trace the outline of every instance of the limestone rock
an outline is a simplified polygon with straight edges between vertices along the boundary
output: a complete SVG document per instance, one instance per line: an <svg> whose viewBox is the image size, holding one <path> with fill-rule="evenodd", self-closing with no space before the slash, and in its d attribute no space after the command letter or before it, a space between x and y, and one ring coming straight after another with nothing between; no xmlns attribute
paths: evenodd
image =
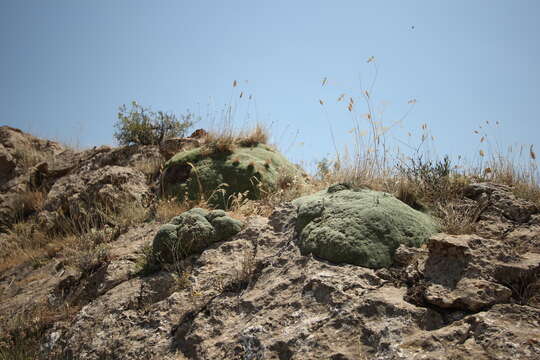
<svg viewBox="0 0 540 360"><path fill-rule="evenodd" d="M540 353L539 333L540 309L511 303L513 298L502 304L483 307L476 313L451 307L444 309L430 303L426 306L407 301L407 288L378 271L353 265L324 262L302 254L294 243L297 208L289 203L275 210L270 218L254 217L247 220L245 228L228 241L213 244L201 253L185 259L185 278L163 271L143 276L135 271L158 228L158 224L149 224L126 233L110 245L110 261L105 271L85 284L87 293L95 295L70 320L56 323L45 335L43 349L51 354L60 352L82 360L96 360L105 358L140 359L383 359L436 359L459 358L536 359ZM461 287L464 301L482 299L473 292L482 285L484 290L503 282L502 273L513 279L534 272L537 267L534 255L514 259L501 257L505 243L475 236L455 237L440 234L428 243L428 250L421 249L402 263L428 263L418 269L424 273L424 281L439 285L444 289L455 281L469 285ZM221 218L220 211L204 219ZM193 216L202 216L202 210L195 210ZM0 284L9 284L10 280L0 278ZM434 271L447 272L438 278Z"/></svg>
<svg viewBox="0 0 540 360"><path fill-rule="evenodd" d="M40 172L43 168L36 165L45 161L50 161L59 154L68 150L62 145L53 141L41 139L17 129L6 126L0 126L0 233L8 230L14 222L20 221L37 210L33 206L30 192L41 189L41 180Z"/></svg>
<svg viewBox="0 0 540 360"><path fill-rule="evenodd" d="M497 304L509 302L512 296L520 296L514 292L521 286L524 279L533 278L540 270L540 255L532 253L525 254L521 257L509 258L502 256L506 251L503 244L495 240L486 239L473 235L463 235L455 236L444 234L436 234L428 242L429 253L423 269L424 283L421 288L423 292L424 301L439 308L450 309L458 309L476 312Z"/></svg>
<svg viewBox="0 0 540 360"><path fill-rule="evenodd" d="M464 191L466 196L476 200L480 199L482 197L486 197L489 204L493 209L499 212L504 216L509 219L516 222L522 223L526 222L530 219L531 215L537 213L539 210L535 204L529 201L517 198L516 196L511 193L511 189L504 185L489 183L474 183L466 187Z"/></svg>
<svg viewBox="0 0 540 360"><path fill-rule="evenodd" d="M99 225L107 214L118 212L122 208L126 209L136 206L143 208L147 206L152 196L144 175L140 172L132 168L116 166L107 166L94 170L85 170L71 174L60 179L52 186L44 205L44 209L40 216L41 222L50 230L60 230L65 221L84 224Z"/></svg>
<svg viewBox="0 0 540 360"><path fill-rule="evenodd" d="M518 241L513 241L515 248L520 248L529 251L535 249L540 253L540 243L530 238L540 236L540 231L529 223L534 221L540 210L534 203L517 197L510 187L504 185L492 183L474 183L467 186L464 191L465 195L471 199L477 201L479 211L476 228L478 234L487 238L504 239L502 238L514 239L519 238L524 236L531 240L526 246L521 245Z"/></svg>
<svg viewBox="0 0 540 360"><path fill-rule="evenodd" d="M540 355L540 312L537 308L515 305L505 304L503 305L496 305L488 311L469 316L446 327L433 331L422 331L404 339L400 347L400 355L391 359L412 359L417 358L433 360L440 359L503 359L507 360L516 359L537 359ZM380 356L375 359L382 359Z"/></svg>

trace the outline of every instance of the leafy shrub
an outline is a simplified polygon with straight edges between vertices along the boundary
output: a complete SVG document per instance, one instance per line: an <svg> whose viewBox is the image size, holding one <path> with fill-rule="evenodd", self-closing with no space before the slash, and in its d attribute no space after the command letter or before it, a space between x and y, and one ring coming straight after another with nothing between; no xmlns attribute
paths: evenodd
<svg viewBox="0 0 540 360"><path fill-rule="evenodd" d="M432 160L424 161L421 156L416 159L411 158L409 164L404 164L398 165L398 169L411 181L415 183L420 183L429 188L436 188L440 182L440 181L445 179L450 175L451 165L450 159L447 155L441 160L433 162Z"/></svg>
<svg viewBox="0 0 540 360"><path fill-rule="evenodd" d="M451 178L451 162L448 156L439 161L423 160L420 155L417 159L411 158L409 163L398 164L397 168L399 172L405 179L416 187L419 193L426 197L428 201L442 201L454 196Z"/></svg>
<svg viewBox="0 0 540 360"><path fill-rule="evenodd" d="M120 145L128 145L132 144L147 145L157 145L168 138L177 137L184 137L186 132L194 123L194 118L193 114L180 115L180 119L177 118L175 114L159 111L155 112L148 108L143 107L134 100L129 108L125 104L119 107L118 119L115 125L117 131L114 136Z"/></svg>

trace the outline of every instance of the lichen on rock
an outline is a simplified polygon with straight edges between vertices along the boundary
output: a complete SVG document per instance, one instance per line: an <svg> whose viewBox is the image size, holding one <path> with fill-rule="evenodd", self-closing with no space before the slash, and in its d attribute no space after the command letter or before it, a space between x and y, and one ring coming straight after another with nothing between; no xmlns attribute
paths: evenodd
<svg viewBox="0 0 540 360"><path fill-rule="evenodd" d="M372 268L388 267L392 264L395 251L401 244L409 246L419 247L433 234L437 232L438 226L434 219L428 215L413 209L388 193L362 189L356 190L345 184L338 184L315 194L298 198L292 202L299 208L296 228L299 235L298 246L303 254L311 254L336 263L347 263Z"/></svg>
<svg viewBox="0 0 540 360"><path fill-rule="evenodd" d="M168 223L162 226L158 231L153 241L153 254L160 261L167 262L171 262L193 254L199 253L215 242L227 240L241 231L244 225L241 221L231 218L223 210L215 210L209 211L199 208L194 208L175 217Z"/></svg>

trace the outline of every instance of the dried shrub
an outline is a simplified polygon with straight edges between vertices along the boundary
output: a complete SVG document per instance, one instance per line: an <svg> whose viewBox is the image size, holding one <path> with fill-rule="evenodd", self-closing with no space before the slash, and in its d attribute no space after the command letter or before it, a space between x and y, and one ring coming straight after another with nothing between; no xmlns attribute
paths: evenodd
<svg viewBox="0 0 540 360"><path fill-rule="evenodd" d="M237 142L240 146L247 147L251 147L256 146L259 144L267 144L269 136L267 130L262 124L258 123L253 129L245 134L241 134L238 138Z"/></svg>

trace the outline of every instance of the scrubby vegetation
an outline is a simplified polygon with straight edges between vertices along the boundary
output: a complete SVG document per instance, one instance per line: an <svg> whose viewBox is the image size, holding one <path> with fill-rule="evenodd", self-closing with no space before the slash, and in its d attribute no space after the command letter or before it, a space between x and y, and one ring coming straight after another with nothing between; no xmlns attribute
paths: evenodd
<svg viewBox="0 0 540 360"><path fill-rule="evenodd" d="M161 111L153 111L149 108L144 107L133 100L129 108L125 105L120 106L116 125L117 131L114 135L120 145L128 145L132 144L147 145L158 145L166 139L174 137L184 137L187 130L194 124L194 120L193 114L189 113L178 118L175 114Z"/></svg>
<svg viewBox="0 0 540 360"><path fill-rule="evenodd" d="M536 155L532 146L518 152L525 157L517 158L511 150L508 154L480 150L480 160L472 164L448 156L434 157L422 147L430 138L427 124L422 125L420 143L407 153L390 151L388 136L394 125L384 126L374 109L371 89L361 89L361 99L341 95L337 100L345 103L353 124L354 144L352 152L336 150L335 158L321 160L310 177L301 168L288 162L270 142L269 130L260 124L249 130L235 130L229 117L218 127L203 135L198 146L179 153L167 162L162 159L139 160L132 166L144 176L155 197L147 207L134 204L105 207L87 198L93 216L77 216L67 213L59 217L55 231L46 230L38 216L47 195L47 187L31 188L17 195L16 221L0 239L0 275L27 267L38 268L54 261L77 270L80 282L90 277L97 269L111 261L107 246L132 227L148 223L163 225L157 234L152 247L145 247L134 276L143 277L162 269L175 272L181 287L190 287L189 270L183 263L184 258L200 252L211 244L238 233L247 217L255 215L268 216L278 204L306 196L296 203L312 202L299 211L300 217L306 215L310 219L297 229L301 235L300 245L303 253L312 253L327 260L377 268L391 266L393 253L400 244L412 241L411 245L420 246L437 228L449 234L474 234L483 203L470 201L463 191L470 183L487 181L508 185L516 196L540 206L540 193ZM394 207L416 221L415 227L408 223L397 229L384 223L381 230L388 247L382 250L363 243L360 250L345 251L341 239L333 244L321 238L328 229L326 217L317 224L327 228L321 232L310 221L321 216L328 198L316 193L337 183L345 183L365 196L341 201L348 205L355 200L361 208L365 202ZM0 360L39 358L40 337L55 321L69 319L84 300L73 298L58 309L42 303L12 319L0 319ZM196 120L192 114L177 117L173 114L151 110L133 102L129 108L124 105L120 107L115 137L120 145L158 145L168 138L183 137ZM255 271L253 255L247 251L232 287L238 290L246 287ZM30 148L17 154L24 169L29 171L39 162L48 160ZM538 298L536 278L516 290L521 304ZM353 217L340 215L348 220L336 225L349 229ZM489 142L488 133L479 133L481 145ZM327 251L323 254L314 249L322 242ZM373 221L368 217L360 231L365 231ZM351 238L364 241L358 234L351 234ZM525 244L518 254L528 250ZM413 208L409 208L390 195Z"/></svg>

